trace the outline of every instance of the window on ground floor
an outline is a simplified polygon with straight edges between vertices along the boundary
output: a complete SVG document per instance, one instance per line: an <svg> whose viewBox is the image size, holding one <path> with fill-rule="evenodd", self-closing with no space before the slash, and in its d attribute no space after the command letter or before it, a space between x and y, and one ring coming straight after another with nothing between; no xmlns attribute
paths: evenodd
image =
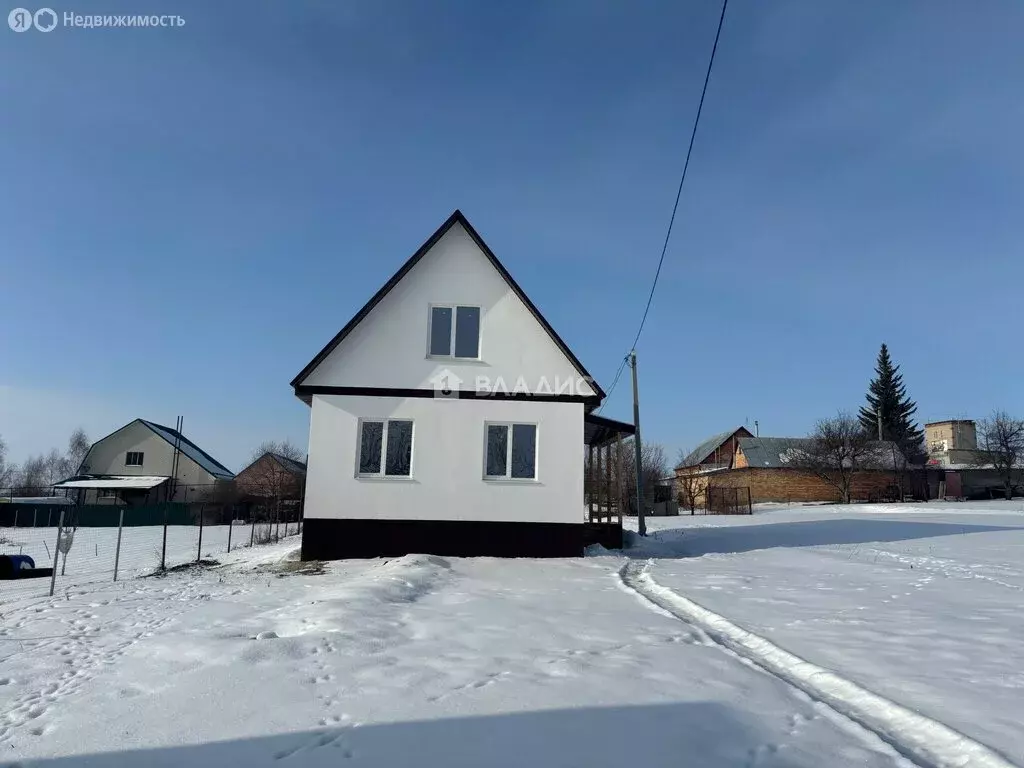
<svg viewBox="0 0 1024 768"><path fill-rule="evenodd" d="M487 423L485 427L486 433L485 462L484 475L486 479L513 479L532 480L536 479L537 450L537 428L536 424L514 423Z"/></svg>
<svg viewBox="0 0 1024 768"><path fill-rule="evenodd" d="M358 475L362 477L410 477L411 467L413 432L413 421L397 419L364 419L360 421L359 438L359 454Z"/></svg>

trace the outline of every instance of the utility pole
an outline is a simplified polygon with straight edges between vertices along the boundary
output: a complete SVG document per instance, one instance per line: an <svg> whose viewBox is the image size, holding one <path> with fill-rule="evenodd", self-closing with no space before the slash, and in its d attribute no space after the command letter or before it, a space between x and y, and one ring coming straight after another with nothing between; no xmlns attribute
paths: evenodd
<svg viewBox="0 0 1024 768"><path fill-rule="evenodd" d="M635 430L634 438L637 512L638 516L638 532L640 536L646 536L645 512L643 503L642 484L642 453L639 406L636 353L633 349L629 356L632 373L633 399L634 425Z"/></svg>
<svg viewBox="0 0 1024 768"><path fill-rule="evenodd" d="M876 409L877 422L878 438L880 443L883 439L882 411L880 404Z"/></svg>

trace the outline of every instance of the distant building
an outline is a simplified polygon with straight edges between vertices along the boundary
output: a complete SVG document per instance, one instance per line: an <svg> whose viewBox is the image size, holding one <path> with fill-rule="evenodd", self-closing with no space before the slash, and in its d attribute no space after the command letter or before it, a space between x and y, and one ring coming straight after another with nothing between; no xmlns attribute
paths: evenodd
<svg viewBox="0 0 1024 768"><path fill-rule="evenodd" d="M946 467L957 466L967 466L979 463L980 457L977 442L976 426L974 421L957 419L929 423L925 425L925 440L930 464Z"/></svg>
<svg viewBox="0 0 1024 768"><path fill-rule="evenodd" d="M242 496L268 500L297 502L301 499L306 475L306 463L272 452L266 452L235 476L236 488Z"/></svg>
<svg viewBox="0 0 1024 768"><path fill-rule="evenodd" d="M175 429L142 419L136 419L95 443L90 448L76 476L58 483L53 487L80 491L82 504L118 504L141 505L167 501L180 502L197 501L210 494L218 482L233 480L233 473L209 454Z"/></svg>

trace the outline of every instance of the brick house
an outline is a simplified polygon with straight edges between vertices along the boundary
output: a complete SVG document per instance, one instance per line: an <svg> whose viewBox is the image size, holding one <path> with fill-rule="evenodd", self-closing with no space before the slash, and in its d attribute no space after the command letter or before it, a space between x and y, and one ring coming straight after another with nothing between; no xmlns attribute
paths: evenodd
<svg viewBox="0 0 1024 768"><path fill-rule="evenodd" d="M235 482L238 493L243 500L270 500L296 503L301 500L306 474L306 467L305 463L271 452L266 452L236 475Z"/></svg>
<svg viewBox="0 0 1024 768"><path fill-rule="evenodd" d="M742 437L737 439L737 446L730 469L713 475L713 486L723 488L749 488L752 502L795 502L840 501L839 491L826 481L810 473L802 464L801 457L809 441L801 438ZM851 493L853 500L873 500L885 497L895 483L891 443L879 444L871 461L872 468L858 472L853 478Z"/></svg>
<svg viewBox="0 0 1024 768"><path fill-rule="evenodd" d="M702 507L705 503L708 488L723 488L750 489L750 502L793 502L840 501L840 494L836 488L801 465L801 457L809 441L804 438L756 437L742 427L735 431L721 433L708 439L686 457L675 469L676 491L682 507L688 507L690 496L694 507ZM879 444L872 459L873 468L864 470L855 475L851 489L853 500L879 500L890 493L895 482L892 448L890 443Z"/></svg>

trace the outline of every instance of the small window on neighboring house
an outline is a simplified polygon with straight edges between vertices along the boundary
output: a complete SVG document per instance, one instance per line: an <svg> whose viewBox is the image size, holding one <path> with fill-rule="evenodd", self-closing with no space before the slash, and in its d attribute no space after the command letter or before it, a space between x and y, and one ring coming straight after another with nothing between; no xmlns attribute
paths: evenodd
<svg viewBox="0 0 1024 768"><path fill-rule="evenodd" d="M387 419L365 419L360 422L358 475L364 477L410 477L411 467L413 432L413 424L412 420Z"/></svg>
<svg viewBox="0 0 1024 768"><path fill-rule="evenodd" d="M143 466L143 462L144 452L128 451L126 454L125 466L134 466L139 467Z"/></svg>
<svg viewBox="0 0 1024 768"><path fill-rule="evenodd" d="M498 424L488 423L486 426L485 479L513 479L532 480L536 479L537 446L537 427L533 424Z"/></svg>
<svg viewBox="0 0 1024 768"><path fill-rule="evenodd" d="M430 318L429 351L430 356L451 357L465 359L478 359L480 355L480 307L472 306L432 306Z"/></svg>

